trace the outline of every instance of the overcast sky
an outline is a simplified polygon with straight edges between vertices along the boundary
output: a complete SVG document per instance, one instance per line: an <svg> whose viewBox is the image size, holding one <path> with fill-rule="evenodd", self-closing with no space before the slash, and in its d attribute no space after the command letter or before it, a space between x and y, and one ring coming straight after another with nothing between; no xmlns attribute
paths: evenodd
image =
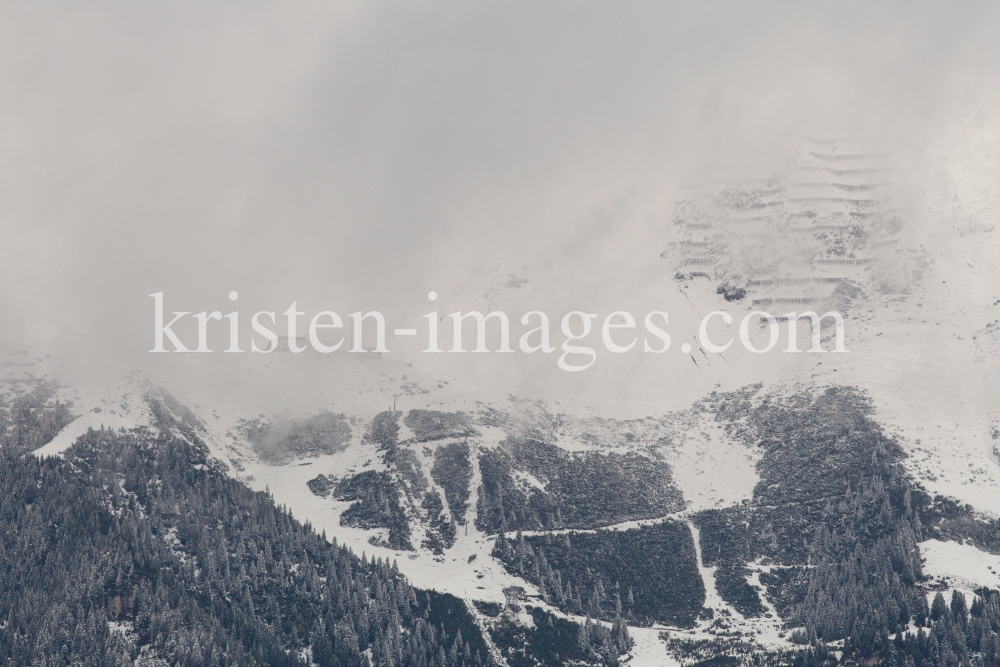
<svg viewBox="0 0 1000 667"><path fill-rule="evenodd" d="M239 290L241 312L285 308L293 298L306 307L424 309L427 289L449 290L494 261L539 262L566 252L591 253L607 235L648 235L667 222L675 182L710 165L788 157L803 134L880 136L916 161L974 114L993 123L1000 60L998 3L368 3L255 3L5 4L0 10L0 328L2 338L100 357L143 354L152 343L152 292L165 291L169 310L228 309L227 292Z"/></svg>

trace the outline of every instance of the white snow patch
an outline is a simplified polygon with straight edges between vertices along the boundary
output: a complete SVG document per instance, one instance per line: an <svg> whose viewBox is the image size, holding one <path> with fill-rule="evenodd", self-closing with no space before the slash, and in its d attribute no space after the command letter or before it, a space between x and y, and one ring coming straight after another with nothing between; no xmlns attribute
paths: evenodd
<svg viewBox="0 0 1000 667"><path fill-rule="evenodd" d="M761 453L727 437L721 425L706 417L701 418L699 425L683 433L676 444L661 449L673 471L673 481L682 491L688 510L693 511L734 505L751 498L759 477L756 471L756 465Z"/></svg>
<svg viewBox="0 0 1000 667"><path fill-rule="evenodd" d="M81 407L88 411L67 425L49 442L33 452L40 457L59 456L90 429L130 429L141 426L151 426L151 417L148 407L142 397L141 379L130 377L124 381L123 387L115 387L101 398L96 395L84 400ZM74 406L74 411L81 408Z"/></svg>
<svg viewBox="0 0 1000 667"><path fill-rule="evenodd" d="M640 628L630 627L629 632L635 642L634 648L630 651L629 667L658 667L680 665L681 663L667 653L666 643L658 636L663 629L657 628Z"/></svg>
<svg viewBox="0 0 1000 667"><path fill-rule="evenodd" d="M716 567L706 567L703 562L700 541L700 531L692 522L688 521L688 525L692 533L696 552L697 564L705 589L706 596L704 606L717 611L727 609L733 615L733 619L738 623L742 623L744 619L742 615L723 600L717 591L715 576Z"/></svg>
<svg viewBox="0 0 1000 667"><path fill-rule="evenodd" d="M542 491L546 491L546 485L529 472L518 470L514 470L513 474L516 479Z"/></svg>
<svg viewBox="0 0 1000 667"><path fill-rule="evenodd" d="M945 581L950 587L971 592L979 587L1000 588L1000 556L981 551L974 546L951 541L945 542L932 539L919 544L920 552L925 561L923 567L924 574Z"/></svg>
<svg viewBox="0 0 1000 667"><path fill-rule="evenodd" d="M506 572L501 564L490 557L495 542L475 528L476 491L478 487L478 465L474 466L473 490L466 526L459 526L455 544L441 556L435 556L429 551L418 547L423 536L423 526L411 520L412 531L411 540L419 549L415 552L399 551L370 544L367 539L383 532L340 526L340 515L352 503L317 497L308 489L306 482L320 473L337 476L349 475L367 469L385 469L372 447L353 446L343 452L311 459L312 465L303 467L297 463L280 466L270 466L257 462L249 462L245 474L240 477L256 490L269 489L277 503L293 508L296 519L309 521L317 532L325 531L328 539L336 538L338 543L350 547L356 554L396 560L400 569L415 586L446 592L468 600L473 599L504 603L503 588L514 585L524 587L529 595L537 595L537 590L529 583ZM478 442L470 440L471 445L493 446L502 436L500 429L486 429L488 437ZM367 468L361 464L369 459L373 461ZM426 473L430 464L422 458Z"/></svg>

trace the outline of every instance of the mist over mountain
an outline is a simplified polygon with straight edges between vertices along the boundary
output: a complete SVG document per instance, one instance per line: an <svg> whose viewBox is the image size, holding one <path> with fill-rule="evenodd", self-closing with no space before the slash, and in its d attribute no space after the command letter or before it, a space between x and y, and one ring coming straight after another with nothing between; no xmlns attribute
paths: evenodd
<svg viewBox="0 0 1000 667"><path fill-rule="evenodd" d="M4 6L0 27L0 275L0 663L15 665L301 665L311 667L454 667L592 665L992 667L1000 660L1000 175L997 8L984 2L953 6L826 5L592 6L508 4L398 6L341 3L332 5ZM375 310L384 321L386 351L377 351L374 315L355 333L354 319ZM472 311L486 316L481 343Z"/></svg>

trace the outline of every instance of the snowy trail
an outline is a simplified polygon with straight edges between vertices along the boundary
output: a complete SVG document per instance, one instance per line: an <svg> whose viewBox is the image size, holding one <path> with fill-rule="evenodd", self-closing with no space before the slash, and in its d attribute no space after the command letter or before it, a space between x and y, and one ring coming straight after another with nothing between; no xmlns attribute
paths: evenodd
<svg viewBox="0 0 1000 667"><path fill-rule="evenodd" d="M705 589L705 606L714 610L726 609L732 614L734 618L741 622L745 620L741 614L725 602L717 592L715 576L716 567L706 567L703 560L700 539L700 530L689 520L687 524L691 531L693 536L697 559L697 564Z"/></svg>

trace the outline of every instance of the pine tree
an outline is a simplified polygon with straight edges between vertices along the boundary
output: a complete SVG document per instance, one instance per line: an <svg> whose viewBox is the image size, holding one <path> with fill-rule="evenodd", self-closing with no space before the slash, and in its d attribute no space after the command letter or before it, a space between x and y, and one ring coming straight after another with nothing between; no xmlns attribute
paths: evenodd
<svg viewBox="0 0 1000 667"><path fill-rule="evenodd" d="M933 599L930 612L930 616L932 620L936 621L940 620L943 616L949 612L948 606L942 593L938 591Z"/></svg>

